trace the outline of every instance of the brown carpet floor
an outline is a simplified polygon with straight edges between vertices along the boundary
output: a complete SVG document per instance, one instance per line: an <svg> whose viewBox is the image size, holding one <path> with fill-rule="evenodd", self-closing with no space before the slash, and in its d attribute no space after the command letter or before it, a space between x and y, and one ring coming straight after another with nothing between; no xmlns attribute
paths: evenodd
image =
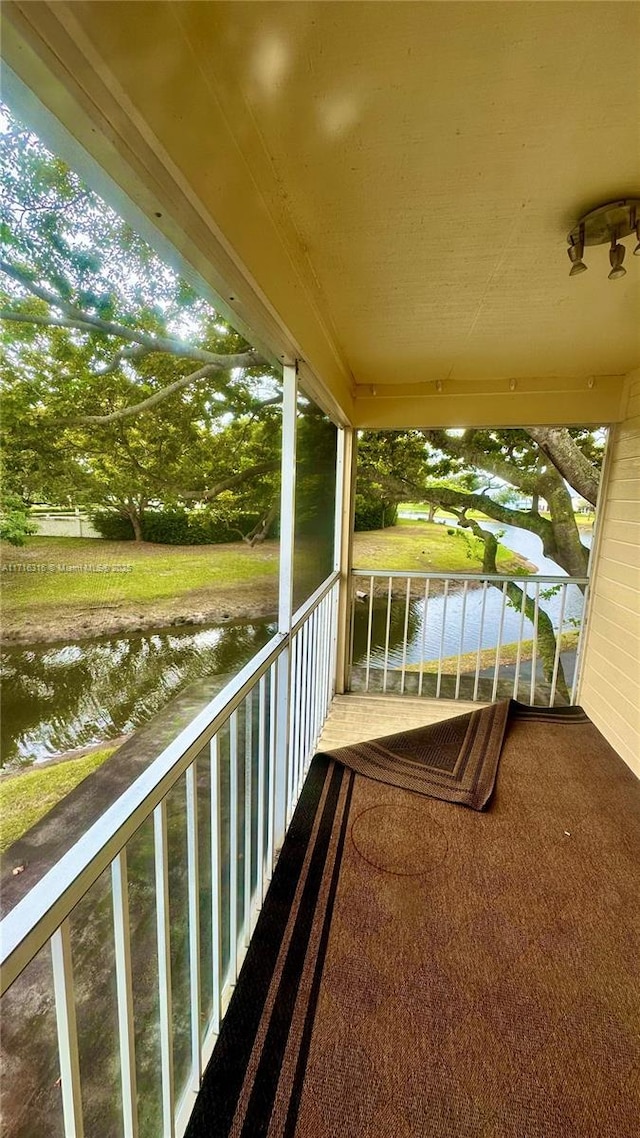
<svg viewBox="0 0 640 1138"><path fill-rule="evenodd" d="M509 704L495 789L487 810L473 810L367 776L326 756L315 757L189 1127L188 1135L303 1138L634 1138L640 1133L640 784L581 712L542 712Z"/></svg>

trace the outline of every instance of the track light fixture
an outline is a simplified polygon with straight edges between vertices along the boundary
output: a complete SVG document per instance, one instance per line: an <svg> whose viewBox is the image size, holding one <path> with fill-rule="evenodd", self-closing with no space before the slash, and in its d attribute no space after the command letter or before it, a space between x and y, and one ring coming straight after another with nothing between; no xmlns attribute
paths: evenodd
<svg viewBox="0 0 640 1138"><path fill-rule="evenodd" d="M640 255L640 199L624 199L598 207L582 217L568 235L568 255L571 263L570 276L575 276L585 272L588 266L583 261L585 247L600 244L610 244L609 256L611 268L607 279L614 280L627 275L623 263L626 250L619 240L635 233L637 244L633 251L634 255Z"/></svg>
<svg viewBox="0 0 640 1138"><path fill-rule="evenodd" d="M611 270L608 276L608 280L617 279L627 274L623 266L623 262L626 251L624 245L617 243L615 236L612 240L609 256L611 266Z"/></svg>
<svg viewBox="0 0 640 1138"><path fill-rule="evenodd" d="M587 266L583 263L584 245L584 240L582 232L578 240L575 244L570 245L567 252L572 265L570 272L570 276L575 276L587 271Z"/></svg>

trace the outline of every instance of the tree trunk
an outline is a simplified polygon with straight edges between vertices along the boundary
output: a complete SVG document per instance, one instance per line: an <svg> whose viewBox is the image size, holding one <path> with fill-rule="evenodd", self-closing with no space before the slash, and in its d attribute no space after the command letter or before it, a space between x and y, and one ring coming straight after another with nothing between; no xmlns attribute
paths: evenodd
<svg viewBox="0 0 640 1138"><path fill-rule="evenodd" d="M143 511L138 509L133 503L127 503L123 510L124 514L131 523L134 533L134 541L139 542L144 541L142 526L142 515Z"/></svg>
<svg viewBox="0 0 640 1138"><path fill-rule="evenodd" d="M266 539L270 527L278 514L279 506L279 502L277 499L270 507L267 513L253 528L249 533L243 536L243 541L251 547L262 542Z"/></svg>
<svg viewBox="0 0 640 1138"><path fill-rule="evenodd" d="M595 507L597 499L599 482L598 474L577 445L566 428L529 428L527 432L535 441L548 459L573 488L578 493Z"/></svg>
<svg viewBox="0 0 640 1138"><path fill-rule="evenodd" d="M553 467L543 476L544 480L542 492L548 503L551 519L552 540L542 540L545 554L558 562L570 576L583 577L587 575L589 556L589 551L582 543L574 514L571 497L563 479Z"/></svg>
<svg viewBox="0 0 640 1138"><path fill-rule="evenodd" d="M551 517L551 521L534 512L510 509L485 495L442 487L414 487L414 493L418 490L425 501L451 509L455 513L467 509L481 510L493 519L501 523L525 529L538 535L542 542L545 555L554 560L571 576L585 577L587 573L589 551L582 544L574 516L570 497L563 480L555 468L551 468L540 479L539 493L548 500Z"/></svg>
<svg viewBox="0 0 640 1138"><path fill-rule="evenodd" d="M537 636L537 648L542 665L544 678L552 685L557 648L557 642L552 622L548 615L538 605ZM485 530L474 520L459 515L459 522L463 527L470 528L474 534L484 542L483 573L494 575L499 573L496 563L498 544L496 536L489 531ZM525 591L514 582L508 582L506 591L507 597L516 611L521 612ZM556 693L560 695L567 705L570 701L570 696L563 669L562 662L558 655L558 668L556 680ZM525 602L525 615L535 627L535 600L527 595Z"/></svg>
<svg viewBox="0 0 640 1138"><path fill-rule="evenodd" d="M544 678L551 686L553 678L557 648L557 641L552 621L542 608L538 605L537 640L537 648L542 665ZM567 706L570 702L570 695L560 657L558 655L558 668L556 680L556 695L560 695ZM521 612L524 592L515 582L510 582L507 586L507 595L516 611ZM535 620L535 603L532 597L527 596L525 603L525 614L533 625Z"/></svg>

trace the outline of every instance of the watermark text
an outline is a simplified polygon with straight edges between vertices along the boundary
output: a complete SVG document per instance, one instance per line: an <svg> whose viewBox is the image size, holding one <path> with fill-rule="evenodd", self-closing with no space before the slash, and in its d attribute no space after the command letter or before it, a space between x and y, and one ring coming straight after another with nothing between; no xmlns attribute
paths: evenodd
<svg viewBox="0 0 640 1138"><path fill-rule="evenodd" d="M103 574L123 574L132 572L133 564L112 564L106 563L90 564L40 563L36 564L22 563L8 563L0 565L0 573L17 573L21 574L28 573L80 573Z"/></svg>

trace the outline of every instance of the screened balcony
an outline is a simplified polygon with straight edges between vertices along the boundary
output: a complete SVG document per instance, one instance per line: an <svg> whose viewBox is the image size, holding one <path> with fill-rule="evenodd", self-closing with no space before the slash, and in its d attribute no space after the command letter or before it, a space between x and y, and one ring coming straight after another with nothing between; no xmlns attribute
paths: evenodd
<svg viewBox="0 0 640 1138"><path fill-rule="evenodd" d="M551 894L568 907L579 859L567 842L582 829L592 890L583 919L607 961L621 965L605 992L615 994L601 1038L619 1065L594 1064L576 1047L576 1085L587 1105L583 1115L562 1114L559 1079L543 1065L549 1043L530 1003L516 1047L507 1015L464 1005L477 1030L440 1053L434 1114L442 1134L522 1134L547 1093L558 1110L554 1133L600 1134L607 1108L622 1134L637 1085L629 909L639 863L628 806L637 802L640 747L640 403L639 276L633 256L624 280L607 282L606 252L595 249L588 276L569 281L565 234L584 208L633 193L640 155L628 125L638 104L637 5L544 5L425 5L5 3L5 86L13 102L140 229L284 372L279 618L277 635L44 873L29 865L12 882L2 929L2 1014L11 1049L7 1106L21 1136L48 1136L185 1134L267 896L314 754L515 700L536 709L582 707L614 751L586 792L570 755L555 806L568 812L562 863L530 855L527 882L541 877L540 895L516 887L513 910L488 907L485 918L516 933L495 935L502 980L527 979L516 945L527 938L527 905L541 922ZM356 434L359 429L604 425L612 432L598 506L598 531L588 578L527 578L520 607L507 604L508 581L391 571L376 575L352 563ZM336 425L336 501L318 504L334 518L332 564L314 592L298 593L295 566L296 395L299 383ZM492 1082L481 1054L498 1037L526 1065L526 1040L540 1045L521 1115L447 1113L447 1061L468 1046L480 1084ZM587 1038L601 997L594 964L559 919L550 952L565 944L584 967L573 979L594 997L591 1008L560 1007L575 1040ZM555 589L553 620L561 635L571 616L574 644L545 670L517 646L535 637L546 590ZM473 930L456 959L472 994L492 991L491 954L474 956ZM472 812L445 805L453 813L448 847L476 850ZM397 1119L419 1118L419 1087L409 1105L395 1101L379 1134L396 1134ZM492 609L497 638L488 661L482 634ZM357 969L350 959L342 972L345 990L356 985ZM448 1020L436 1017L425 1037L440 1040ZM447 919L445 903L430 927L435 938ZM513 1071L494 1073L504 1095ZM440 826L429 805L426 835ZM392 993L396 966L383 975ZM481 873L471 891L482 898Z"/></svg>

